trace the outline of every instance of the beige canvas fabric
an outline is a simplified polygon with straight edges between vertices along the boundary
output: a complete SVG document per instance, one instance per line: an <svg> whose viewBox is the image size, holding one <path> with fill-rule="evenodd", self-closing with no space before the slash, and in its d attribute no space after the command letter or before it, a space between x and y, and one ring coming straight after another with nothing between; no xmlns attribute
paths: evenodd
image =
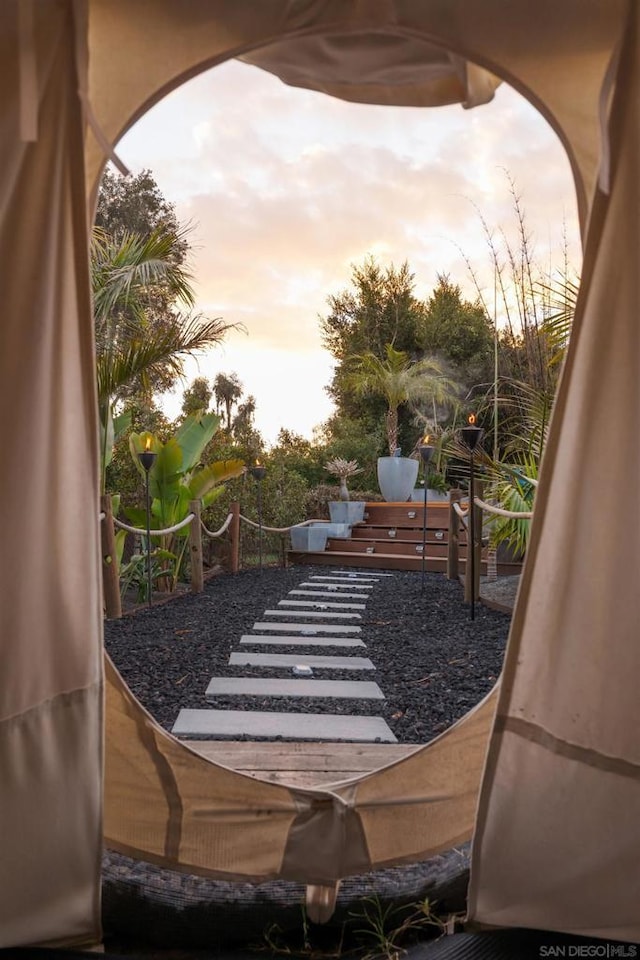
<svg viewBox="0 0 640 960"><path fill-rule="evenodd" d="M0 234L3 301L0 418L12 448L2 470L2 653L0 680L0 800L4 838L0 868L0 945L98 938L102 747L97 437L84 196L92 196L107 148L159 97L206 67L238 55L295 83L353 100L399 104L482 103L505 78L536 104L562 137L573 166L583 223L590 227L579 322L555 417L541 484L532 546L510 641L504 689L483 788L474 857L473 916L486 922L577 930L615 937L640 937L631 897L637 873L638 751L635 724L638 618L638 337L638 117L637 32L624 20L634 5L621 0L379 0L190 0L189 5L168 0L6 0L0 7ZM494 705L491 698L445 735L394 766L329 791L293 790L257 782L198 757L158 728L110 670L104 827L108 844L137 856L214 876L298 879L313 885L320 909L329 909L336 879L367 868L423 857L470 836ZM607 74L624 31L630 39L616 91L610 198L590 203L610 144L605 134ZM82 107L92 127L82 159ZM73 18L88 18L88 51Z"/></svg>
<svg viewBox="0 0 640 960"><path fill-rule="evenodd" d="M487 736L495 704L492 696L437 740L387 768L329 790L293 789L261 781L207 761L167 734L144 712L109 662L108 671L105 807L105 843L112 848L134 857L214 877L262 880L280 877L310 884L331 885L340 878L388 864L423 859L471 837Z"/></svg>
<svg viewBox="0 0 640 960"><path fill-rule="evenodd" d="M2 440L0 554L0 947L60 940L80 944L100 937L99 884L102 789L102 669L97 502L97 447L92 326L89 292L82 119L77 95L76 44L71 3L40 3L20 16L17 2L0 3L0 250L2 305L0 328L0 433Z"/></svg>
<svg viewBox="0 0 640 960"><path fill-rule="evenodd" d="M576 329L555 412L536 504L536 523L510 639L475 838L470 911L486 923L555 929L621 939L640 940L638 889L640 845L640 743L638 732L640 657L640 508L638 499L640 386L640 276L637 267L640 248L640 116L637 93L640 83L640 35L635 4L617 81L612 120L612 172L610 197L598 196L588 239Z"/></svg>

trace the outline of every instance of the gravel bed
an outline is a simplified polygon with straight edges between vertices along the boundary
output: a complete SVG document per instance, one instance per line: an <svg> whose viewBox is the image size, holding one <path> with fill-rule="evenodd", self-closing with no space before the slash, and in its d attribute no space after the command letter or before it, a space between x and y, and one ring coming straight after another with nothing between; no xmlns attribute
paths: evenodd
<svg viewBox="0 0 640 960"><path fill-rule="evenodd" d="M227 662L232 651L299 653L304 663L302 648L239 645L241 635L253 633L253 623L264 618L265 609L274 609L287 593L314 574L329 575L336 570L327 567L293 566L286 569L268 568L232 575L222 574L208 581L202 594L183 596L104 624L106 649L136 696L163 727L170 731L182 707L383 716L400 743L425 743L463 715L491 689L500 671L511 615L476 604L476 619L471 622L460 584L439 574L426 574L423 593L421 573L396 571L376 583L359 622L366 648L304 647L305 654L366 656L372 660L376 671L314 670L315 679L376 680L386 697L384 701L313 698L218 697L214 702L205 700L205 691L212 676L292 678L290 668L232 667Z"/></svg>

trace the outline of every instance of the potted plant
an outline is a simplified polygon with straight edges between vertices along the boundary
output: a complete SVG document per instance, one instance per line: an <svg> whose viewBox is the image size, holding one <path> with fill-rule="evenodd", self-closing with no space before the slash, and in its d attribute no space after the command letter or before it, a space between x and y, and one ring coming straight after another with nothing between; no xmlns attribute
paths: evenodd
<svg viewBox="0 0 640 960"><path fill-rule="evenodd" d="M383 396L387 402L386 426L389 457L378 457L378 481L382 494L388 502L403 502L410 499L417 479L419 464L418 459L402 457L398 442L398 412L401 405L415 402L422 399L430 399L438 403L450 403L454 385L444 374L437 359L426 357L414 362L406 352L396 350L389 342L385 347L385 359L380 358L371 352L353 358L353 365L348 383L357 394Z"/></svg>
<svg viewBox="0 0 640 960"><path fill-rule="evenodd" d="M356 460L348 460L341 458L335 458L325 463L325 469L330 473L337 476L340 482L340 500L328 502L330 516L332 524L344 524L351 525L361 522L364 517L365 501L351 501L346 479L362 471Z"/></svg>

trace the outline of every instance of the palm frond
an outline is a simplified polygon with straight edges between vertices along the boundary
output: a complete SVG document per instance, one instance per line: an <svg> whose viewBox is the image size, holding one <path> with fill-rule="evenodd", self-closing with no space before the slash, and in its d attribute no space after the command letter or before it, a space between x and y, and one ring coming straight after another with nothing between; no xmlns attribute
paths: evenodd
<svg viewBox="0 0 640 960"><path fill-rule="evenodd" d="M118 242L98 227L93 230L91 246L91 264L95 319L98 325L105 322L115 310L134 309L142 293L160 284L175 299L190 307L194 305L194 296L191 285L192 276L179 265L178 254L184 241L184 231L172 231L165 228L158 228L146 236L126 232Z"/></svg>
<svg viewBox="0 0 640 960"><path fill-rule="evenodd" d="M146 379L160 366L169 366L172 372L181 375L185 358L220 342L228 331L236 328L236 324L226 324L219 318L203 322L197 317L178 319L175 325L155 332L153 336L142 340L139 328L132 338L125 338L112 345L110 350L97 358L98 395L102 404L117 396L118 391L138 378Z"/></svg>

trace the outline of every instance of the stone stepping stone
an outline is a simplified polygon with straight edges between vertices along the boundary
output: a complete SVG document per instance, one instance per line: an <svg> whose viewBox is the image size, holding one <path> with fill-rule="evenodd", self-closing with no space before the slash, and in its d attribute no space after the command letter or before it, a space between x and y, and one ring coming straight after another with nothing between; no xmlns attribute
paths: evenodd
<svg viewBox="0 0 640 960"><path fill-rule="evenodd" d="M347 583L352 586L354 582L360 583L364 583L373 585L379 582L377 579L367 578L366 579L338 577L333 576L313 575L310 579L315 580L329 581L332 582L338 581L343 584Z"/></svg>
<svg viewBox="0 0 640 960"><path fill-rule="evenodd" d="M292 600L284 599L278 602L278 606L291 607L299 607L312 608L322 610L364 610L366 605L362 603L342 602L326 602L310 600Z"/></svg>
<svg viewBox="0 0 640 960"><path fill-rule="evenodd" d="M324 583L316 583L307 581L300 584L299 587L309 587L331 591L336 591L349 590L355 588L359 590L371 590L374 588L372 584L367 584L360 581L356 583L332 583L328 584Z"/></svg>
<svg viewBox="0 0 640 960"><path fill-rule="evenodd" d="M206 699L213 699L217 696L230 696L317 697L385 700L384 695L377 683L369 681L328 680L306 679L281 679L214 677L210 682L205 693Z"/></svg>
<svg viewBox="0 0 640 960"><path fill-rule="evenodd" d="M332 619L361 619L361 615L357 613L350 613L330 611L324 612L316 612L308 610L293 610L289 611L281 609L275 610L266 610L264 616L297 617L303 616L307 618Z"/></svg>
<svg viewBox="0 0 640 960"><path fill-rule="evenodd" d="M172 733L178 737L228 738L235 739L239 737L287 738L301 740L374 742L397 743L397 739L383 719L379 717L330 715L326 714L280 713L275 712L192 709L181 709L173 728Z"/></svg>
<svg viewBox="0 0 640 960"><path fill-rule="evenodd" d="M253 630L273 631L280 631L284 630L293 631L299 631L302 635L313 636L320 633L347 634L361 633L361 627L348 625L307 623L294 624L287 622L256 622L253 626Z"/></svg>
<svg viewBox="0 0 640 960"><path fill-rule="evenodd" d="M361 639L353 637L288 636L279 636L243 635L240 640L240 644L295 646L312 646L357 647L366 647Z"/></svg>
<svg viewBox="0 0 640 960"><path fill-rule="evenodd" d="M312 590L294 589L288 592L290 596L302 596L319 598L327 600L343 599L359 599L366 600L370 598L370 595L358 593L326 593Z"/></svg>
<svg viewBox="0 0 640 960"><path fill-rule="evenodd" d="M363 657L310 655L305 653L296 654L232 652L229 659L229 664L233 666L259 666L271 668L285 668L303 665L316 669L375 670L374 665L370 659Z"/></svg>

